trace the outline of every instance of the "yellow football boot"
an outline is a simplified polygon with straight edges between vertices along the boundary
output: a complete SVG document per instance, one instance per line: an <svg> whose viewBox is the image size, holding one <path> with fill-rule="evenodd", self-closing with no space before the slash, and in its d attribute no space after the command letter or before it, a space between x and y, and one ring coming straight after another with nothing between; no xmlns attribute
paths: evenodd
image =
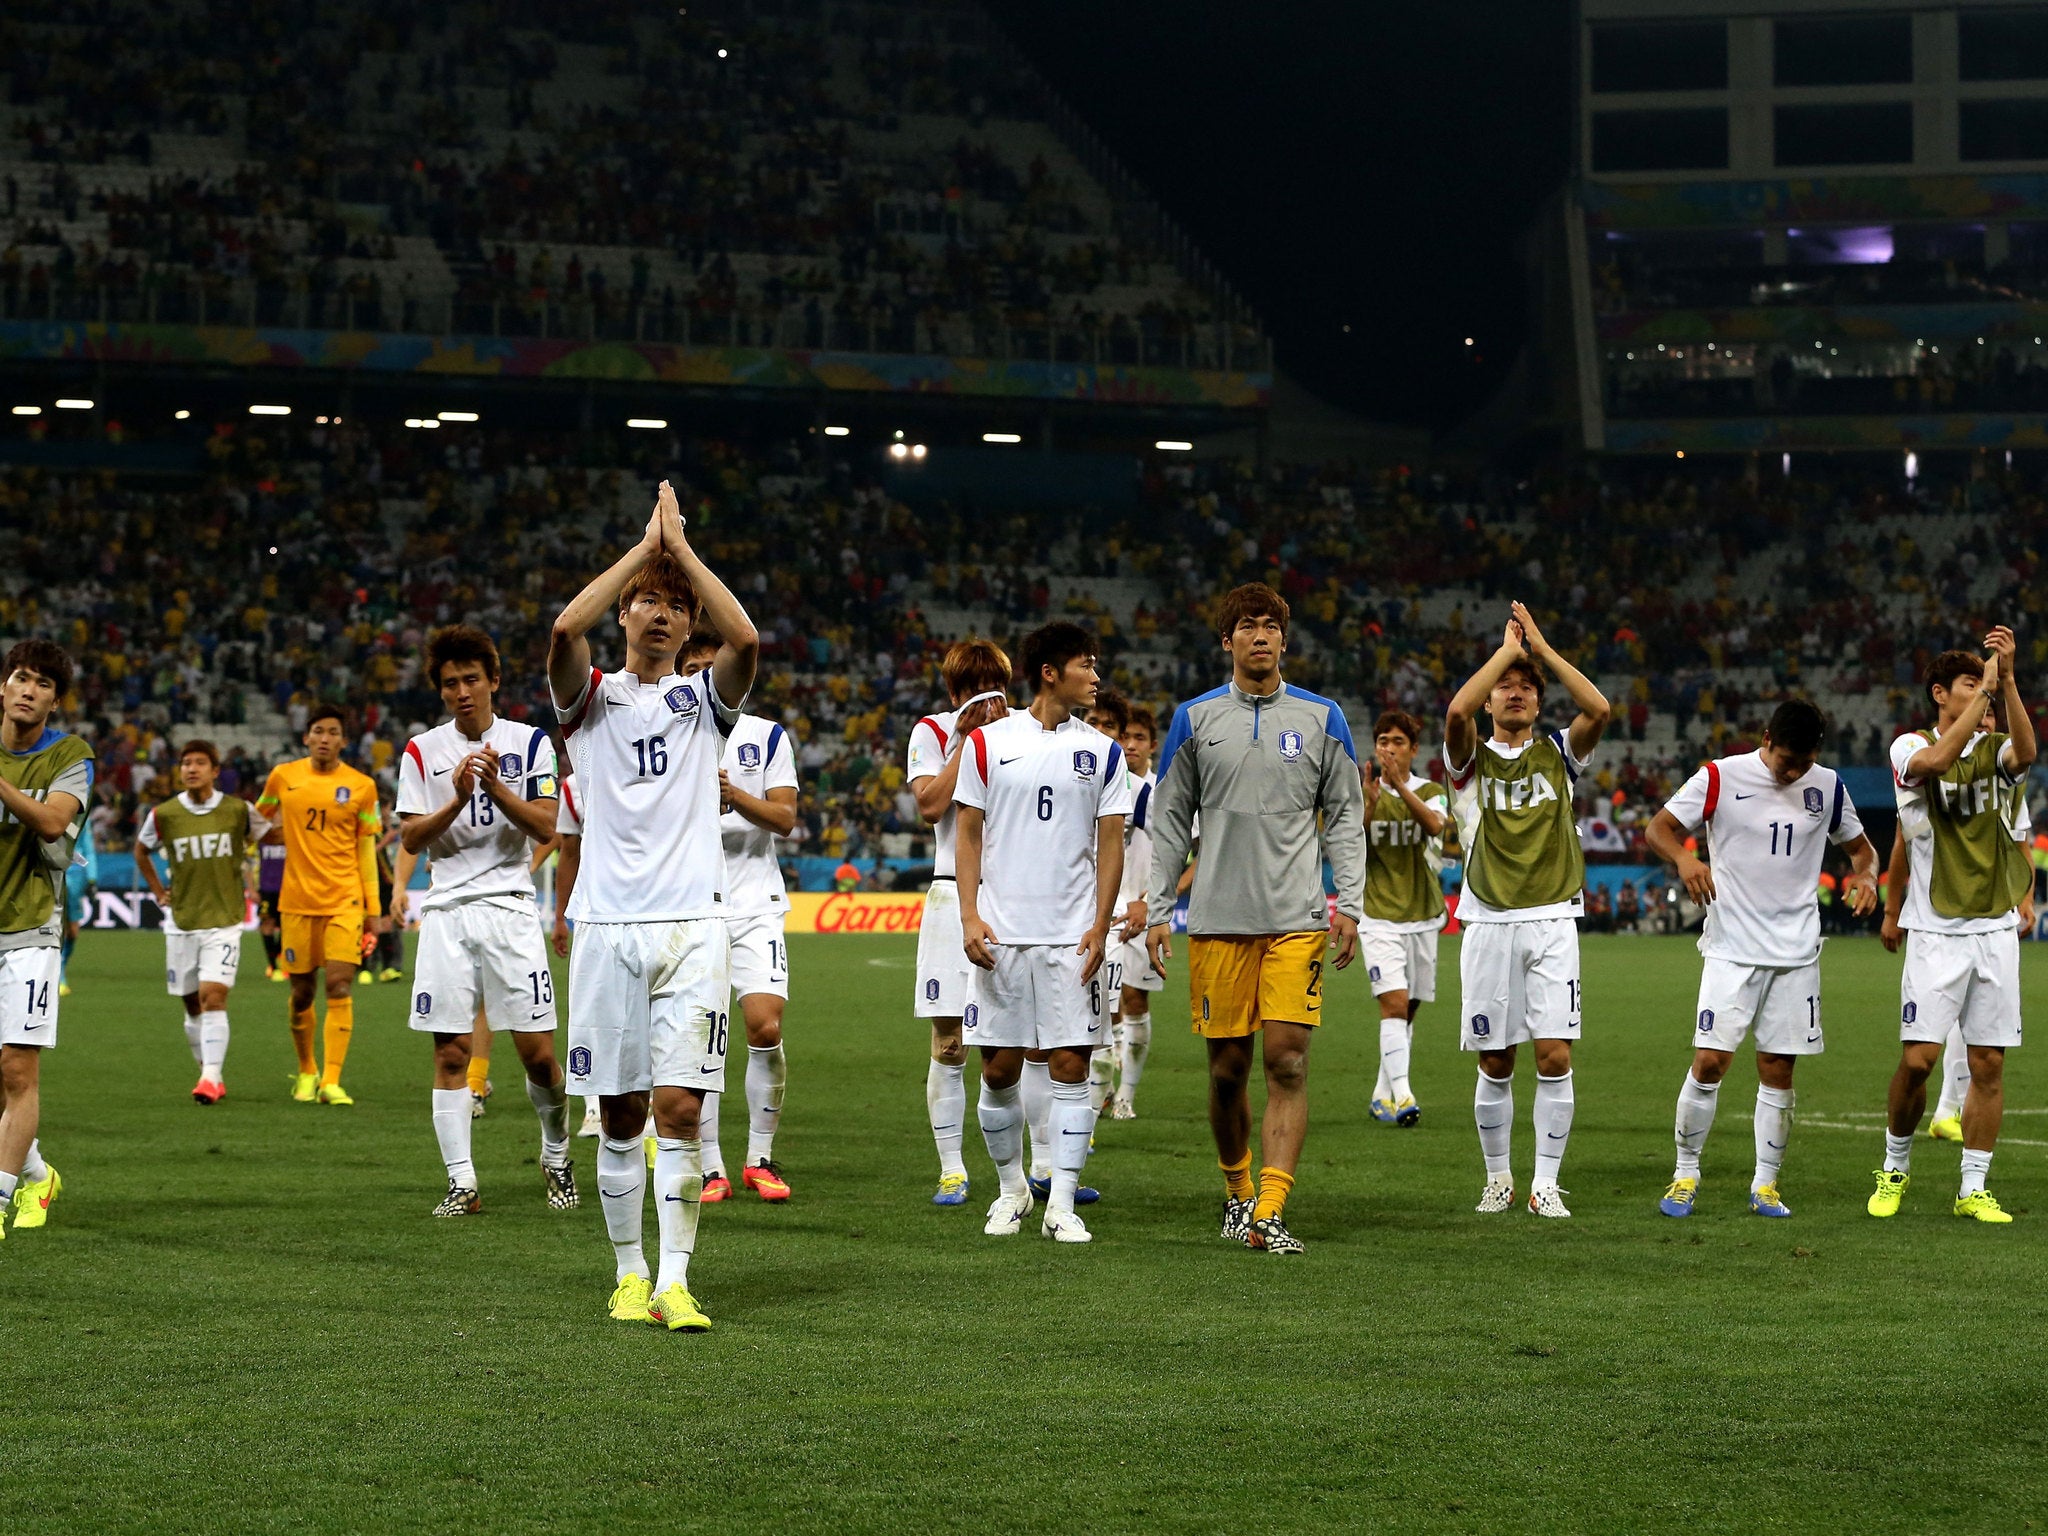
<svg viewBox="0 0 2048 1536"><path fill-rule="evenodd" d="M652 1290L650 1278L642 1274L630 1273L619 1280L609 1302L609 1316L615 1320L646 1323L649 1319L649 1302Z"/></svg>
<svg viewBox="0 0 2048 1536"><path fill-rule="evenodd" d="M673 1331L706 1332L711 1328L710 1320L698 1307L694 1299L681 1283L673 1283L648 1305L646 1315L651 1324Z"/></svg>
<svg viewBox="0 0 2048 1536"><path fill-rule="evenodd" d="M1953 1214L1959 1217L1965 1217L1989 1224L2008 1224L2015 1220L2013 1216L2003 1210L1995 1197L1987 1190L1980 1190L1970 1195L1958 1197L1954 1205Z"/></svg>

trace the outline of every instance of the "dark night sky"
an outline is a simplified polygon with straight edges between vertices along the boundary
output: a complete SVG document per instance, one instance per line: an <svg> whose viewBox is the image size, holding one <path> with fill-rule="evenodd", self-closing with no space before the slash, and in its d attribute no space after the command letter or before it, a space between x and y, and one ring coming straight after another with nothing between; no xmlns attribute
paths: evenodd
<svg viewBox="0 0 2048 1536"><path fill-rule="evenodd" d="M1253 0L989 0L999 24L1263 316L1276 338L1280 367L1331 400L1375 418L1446 428L1483 402L1513 358L1527 324L1517 236L1566 172L1571 118L1570 23L1565 0L1309 0ZM1467 334L1478 340L1476 365L1462 344Z"/></svg>

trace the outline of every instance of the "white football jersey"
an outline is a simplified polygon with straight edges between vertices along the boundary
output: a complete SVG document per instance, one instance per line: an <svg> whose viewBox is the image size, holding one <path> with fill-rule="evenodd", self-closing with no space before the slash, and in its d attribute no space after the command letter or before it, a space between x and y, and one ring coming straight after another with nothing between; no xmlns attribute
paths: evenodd
<svg viewBox="0 0 2048 1536"><path fill-rule="evenodd" d="M787 910L787 894L779 863L777 836L734 811L726 811L720 821L728 883L727 906L732 916L746 916ZM742 715L728 734L721 765L732 785L753 796L765 799L770 788L798 788L793 742L783 725L754 715Z"/></svg>
<svg viewBox="0 0 2048 1536"><path fill-rule="evenodd" d="M1121 745L1076 717L1049 731L1028 711L1015 712L968 735L956 786L955 803L984 811L981 879L976 908L1001 944L1077 944L1095 921L1097 821L1130 814L1134 800L1132 776L1124 770Z"/></svg>
<svg viewBox="0 0 2048 1536"><path fill-rule="evenodd" d="M487 744L499 753L499 777L516 796L529 800L557 798L557 758L547 729L498 717L478 740L465 736L452 720L410 739L401 756L396 811L402 817L433 814L455 798L454 771L463 759ZM423 913L487 897L532 897L531 843L526 833L501 812L480 784L447 829L423 851L430 862L431 885L419 906Z"/></svg>
<svg viewBox="0 0 2048 1536"><path fill-rule="evenodd" d="M688 680L674 673L647 684L628 673L605 674L593 667L589 683L574 701L557 701L576 781L586 845L567 917L579 923L677 921L728 915L724 860L719 831L718 769L725 736L739 712L718 700L709 669Z"/></svg>
<svg viewBox="0 0 2048 1536"><path fill-rule="evenodd" d="M569 772L560 778L559 787L560 791L556 824L557 834L581 836L583 830L580 791L577 787L574 772Z"/></svg>
<svg viewBox="0 0 2048 1536"><path fill-rule="evenodd" d="M1156 777L1149 772L1143 775L1129 775L1133 792L1132 808L1125 823L1125 860L1117 901L1119 913L1134 902L1144 902L1151 863L1151 841L1147 824L1151 796L1156 786Z"/></svg>
<svg viewBox="0 0 2048 1536"><path fill-rule="evenodd" d="M935 776L943 769L949 752L955 748L955 724L959 711L945 710L921 718L911 731L906 758L906 781L914 786L918 780ZM956 811L950 803L935 826L934 878L952 878L956 873L955 852Z"/></svg>
<svg viewBox="0 0 2048 1536"><path fill-rule="evenodd" d="M1818 889L1826 843L1849 843L1864 833L1856 810L1837 772L1817 764L1791 785L1779 785L1759 753L1753 752L1710 762L1692 775L1665 806L1690 834L1705 824L1716 898L1708 908L1699 948L1706 957L1759 966L1796 967L1812 963L1821 949Z"/></svg>

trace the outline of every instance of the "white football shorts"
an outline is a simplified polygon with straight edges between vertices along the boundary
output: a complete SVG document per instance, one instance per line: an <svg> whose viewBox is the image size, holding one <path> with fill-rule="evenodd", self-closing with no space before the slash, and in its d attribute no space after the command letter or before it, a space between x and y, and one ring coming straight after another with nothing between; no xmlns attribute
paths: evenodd
<svg viewBox="0 0 2048 1536"><path fill-rule="evenodd" d="M1820 1009L1819 962L1788 968L1758 966L1709 957L1704 960L1698 996L1694 1045L1699 1048L1733 1053L1753 1030L1757 1052L1784 1055L1820 1054L1824 1049Z"/></svg>
<svg viewBox="0 0 2048 1536"><path fill-rule="evenodd" d="M1360 949L1374 996L1405 990L1411 1002L1434 1002L1439 932L1435 930L1407 932L1368 919L1360 924Z"/></svg>
<svg viewBox="0 0 2048 1536"><path fill-rule="evenodd" d="M202 984L217 984L232 987L237 979L241 949L242 930L238 924L219 928L196 930L167 930L165 934L167 991L171 996L183 997L194 994Z"/></svg>
<svg viewBox="0 0 2048 1536"><path fill-rule="evenodd" d="M1100 968L1093 979L1082 980L1083 958L1072 944L996 945L994 970L988 972L970 965L969 994L963 1018L963 1041L969 1047L1038 1049L1090 1048L1106 1044L1111 991Z"/></svg>
<svg viewBox="0 0 2048 1536"><path fill-rule="evenodd" d="M553 1032L558 1023L547 944L534 902L511 897L504 901L481 899L426 911L421 917L415 958L410 1024L414 1030L448 1034L469 1033L479 1001L492 1031Z"/></svg>
<svg viewBox="0 0 2048 1536"><path fill-rule="evenodd" d="M776 911L727 919L730 945L731 988L735 996L769 995L784 999L788 997L788 966L784 912Z"/></svg>
<svg viewBox="0 0 2048 1536"><path fill-rule="evenodd" d="M55 945L0 950L0 1045L47 1048L55 1046L62 967L61 949Z"/></svg>
<svg viewBox="0 0 2048 1536"><path fill-rule="evenodd" d="M1945 1042L1951 1027L1959 1025L1966 1045L2011 1048L2021 1045L2022 1029L2019 989L2019 941L2015 922L1996 931L1972 934L1950 934L1920 930L1908 930L1901 984L1901 1042Z"/></svg>
<svg viewBox="0 0 2048 1536"><path fill-rule="evenodd" d="M1110 942L1105 962L1105 971L1113 963L1117 972L1111 985L1151 992L1162 990L1165 979L1152 967L1142 928L1136 939Z"/></svg>
<svg viewBox="0 0 2048 1536"><path fill-rule="evenodd" d="M914 1012L916 1018L962 1018L967 1003L970 973L974 968L965 956L957 887L950 877L935 879L926 894L919 930L916 964L917 985Z"/></svg>
<svg viewBox="0 0 2048 1536"><path fill-rule="evenodd" d="M568 1091L581 1096L615 1096L669 1085L713 1093L723 1089L729 1018L728 920L715 918L629 923L579 922L570 965Z"/></svg>
<svg viewBox="0 0 2048 1536"><path fill-rule="evenodd" d="M1580 1039L1581 1030L1580 957L1577 928L1573 918L1561 917L1517 922L1468 924L1463 930L1460 951L1462 1049L1492 1052L1537 1039Z"/></svg>

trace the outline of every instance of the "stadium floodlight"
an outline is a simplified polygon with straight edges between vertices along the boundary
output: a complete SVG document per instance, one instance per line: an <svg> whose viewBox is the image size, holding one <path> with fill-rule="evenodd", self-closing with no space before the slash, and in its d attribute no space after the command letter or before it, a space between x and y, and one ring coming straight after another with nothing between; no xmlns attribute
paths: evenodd
<svg viewBox="0 0 2048 1536"><path fill-rule="evenodd" d="M1171 452L1183 452L1192 451L1194 445L1190 441L1172 440L1159 440L1154 443L1155 450Z"/></svg>
<svg viewBox="0 0 2048 1536"><path fill-rule="evenodd" d="M669 425L666 419L641 417L639 418L629 418L626 423L627 427L637 429L657 430L664 429Z"/></svg>
<svg viewBox="0 0 2048 1536"><path fill-rule="evenodd" d="M95 401L87 399L61 398L54 403L58 409L71 410L90 410L94 408Z"/></svg>
<svg viewBox="0 0 2048 1536"><path fill-rule="evenodd" d="M437 413L439 421L450 423L474 423L480 420L479 413L467 411L443 411Z"/></svg>
<svg viewBox="0 0 2048 1536"><path fill-rule="evenodd" d="M248 414L262 416L288 416L292 413L289 405L268 404L253 404L248 407Z"/></svg>
<svg viewBox="0 0 2048 1536"><path fill-rule="evenodd" d="M728 58L728 50L722 47L717 50L717 57L722 60Z"/></svg>
<svg viewBox="0 0 2048 1536"><path fill-rule="evenodd" d="M900 441L891 444L888 451L891 458L899 461L908 457L910 449Z"/></svg>
<svg viewBox="0 0 2048 1536"><path fill-rule="evenodd" d="M1916 452L1908 450L1904 458L1904 470L1905 478L1909 481L1916 480L1918 473L1918 461ZM2010 456L2008 452L2008 466L2010 462Z"/></svg>
<svg viewBox="0 0 2048 1536"><path fill-rule="evenodd" d="M982 435L982 442L993 444L1021 444L1023 440L1021 434L1004 432L987 432Z"/></svg>
<svg viewBox="0 0 2048 1536"><path fill-rule="evenodd" d="M851 428L843 426L826 426L823 434L829 437L846 437L850 435Z"/></svg>
<svg viewBox="0 0 2048 1536"><path fill-rule="evenodd" d="M18 416L39 416L42 412L42 408L37 405L18 405L12 408L12 414Z"/></svg>
<svg viewBox="0 0 2048 1536"><path fill-rule="evenodd" d="M928 451L926 445L921 443L912 445L910 452L912 458L921 462L926 456Z"/></svg>
<svg viewBox="0 0 2048 1536"><path fill-rule="evenodd" d="M189 419L191 414L189 410L181 409L174 413L174 419L181 421Z"/></svg>

